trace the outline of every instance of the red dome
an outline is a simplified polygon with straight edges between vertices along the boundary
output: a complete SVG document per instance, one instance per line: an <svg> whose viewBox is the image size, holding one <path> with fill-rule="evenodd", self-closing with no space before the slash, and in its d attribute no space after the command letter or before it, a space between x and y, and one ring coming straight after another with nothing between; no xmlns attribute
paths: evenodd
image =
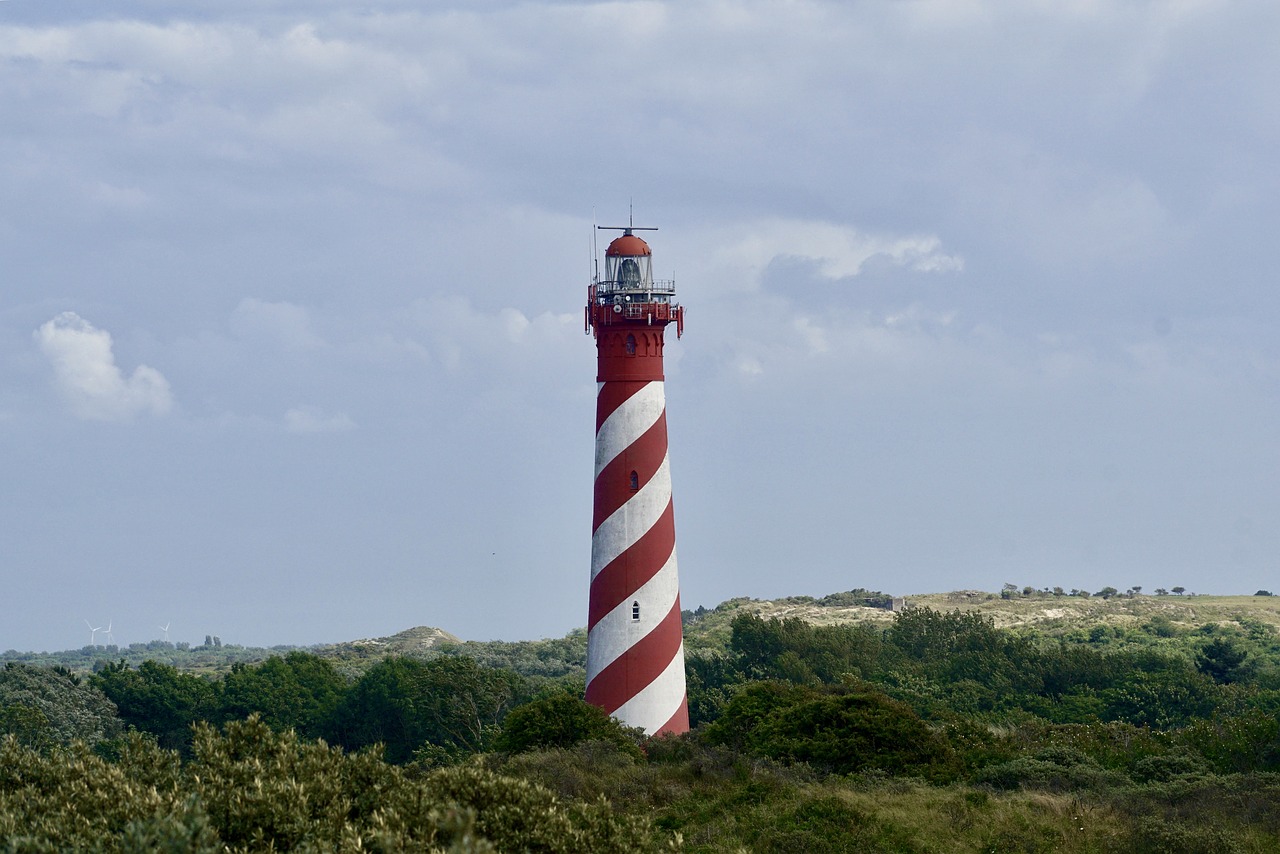
<svg viewBox="0 0 1280 854"><path fill-rule="evenodd" d="M651 250L645 241L631 234L625 234L611 241L606 251L606 256L651 256Z"/></svg>

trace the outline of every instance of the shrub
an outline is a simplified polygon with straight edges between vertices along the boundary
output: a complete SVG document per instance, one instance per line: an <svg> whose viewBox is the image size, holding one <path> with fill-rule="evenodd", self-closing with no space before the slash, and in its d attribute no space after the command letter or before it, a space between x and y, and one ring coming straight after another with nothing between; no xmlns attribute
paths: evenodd
<svg viewBox="0 0 1280 854"><path fill-rule="evenodd" d="M1124 778L1117 773L1105 770L1090 757L1072 749L1051 747L1042 750L1031 756L1025 756L983 769L973 776L973 782L1007 790L1024 787L1058 792L1088 789L1100 789L1123 782Z"/></svg>
<svg viewBox="0 0 1280 854"><path fill-rule="evenodd" d="M875 693L824 694L810 689L776 683L753 683L738 693L719 720L706 729L706 738L712 743L741 745L746 751L778 760L809 763L817 767L843 774L870 768L897 774L909 773L935 777L949 770L953 758L950 746L906 705Z"/></svg>
<svg viewBox="0 0 1280 854"><path fill-rule="evenodd" d="M163 750L136 734L126 740L119 763L109 763L81 746L45 757L20 745L11 736L0 742L0 836L9 851L183 851L207 854L223 851L416 851L425 850L585 852L648 851L660 847L646 819L615 815L606 801L567 805L542 787L475 767L446 769L415 779L371 753L347 754L318 742L303 742L291 731L278 733L255 717L228 725L222 734L205 724L195 728L192 761L184 767L174 752Z"/></svg>
<svg viewBox="0 0 1280 854"><path fill-rule="evenodd" d="M642 759L644 755L637 743L639 734L629 729L599 708L586 702L575 694L559 692L516 707L507 716L495 744L498 750L513 753L546 747L567 748L588 740L602 740L618 745L623 751L637 759Z"/></svg>

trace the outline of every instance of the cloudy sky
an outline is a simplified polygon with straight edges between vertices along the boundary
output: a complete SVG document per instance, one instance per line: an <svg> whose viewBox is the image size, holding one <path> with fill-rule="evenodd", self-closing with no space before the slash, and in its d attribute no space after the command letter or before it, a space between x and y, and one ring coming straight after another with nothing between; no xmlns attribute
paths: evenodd
<svg viewBox="0 0 1280 854"><path fill-rule="evenodd" d="M383 635L425 623L471 639L555 637L585 623L593 472L594 348L581 329L594 222L651 224L656 274L674 278L689 318L684 339L667 347L668 409L684 607L740 596L818 595L860 586L898 594L1021 585L1243 593L1280 586L1280 299L1275 272L1280 192L1280 6L1263 0L799 2L368 2L229 0L207 4L7 0L0 16L0 649L78 648L110 620L118 644L156 639L167 622L174 640L302 644Z"/></svg>

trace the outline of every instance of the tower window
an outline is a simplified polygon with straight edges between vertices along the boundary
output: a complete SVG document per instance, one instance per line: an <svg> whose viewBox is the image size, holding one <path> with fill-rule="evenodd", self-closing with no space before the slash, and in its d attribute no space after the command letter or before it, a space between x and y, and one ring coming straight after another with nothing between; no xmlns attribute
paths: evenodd
<svg viewBox="0 0 1280 854"><path fill-rule="evenodd" d="M638 491L639 486L638 479L638 472L633 470L630 474L629 479L629 483L631 491Z"/></svg>
<svg viewBox="0 0 1280 854"><path fill-rule="evenodd" d="M635 336L631 334L627 334L625 343L627 355L636 355L637 346Z"/></svg>
<svg viewBox="0 0 1280 854"><path fill-rule="evenodd" d="M640 605L637 601L633 601L632 608L632 621L640 621Z"/></svg>

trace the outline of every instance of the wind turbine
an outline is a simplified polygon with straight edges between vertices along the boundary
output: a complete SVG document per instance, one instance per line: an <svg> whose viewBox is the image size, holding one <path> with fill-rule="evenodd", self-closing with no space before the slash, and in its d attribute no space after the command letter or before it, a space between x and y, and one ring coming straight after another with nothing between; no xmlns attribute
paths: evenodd
<svg viewBox="0 0 1280 854"><path fill-rule="evenodd" d="M103 627L94 627L90 624L88 620L85 620L85 624L91 631L91 646L96 646L96 632L100 630Z"/></svg>
<svg viewBox="0 0 1280 854"><path fill-rule="evenodd" d="M157 626L164 634L163 640L168 643L169 639L169 630L171 623L171 621L162 626Z"/></svg>
<svg viewBox="0 0 1280 854"><path fill-rule="evenodd" d="M114 637L112 631L112 621L109 620L108 626L106 629L106 641L108 646L112 646L115 642Z"/></svg>

